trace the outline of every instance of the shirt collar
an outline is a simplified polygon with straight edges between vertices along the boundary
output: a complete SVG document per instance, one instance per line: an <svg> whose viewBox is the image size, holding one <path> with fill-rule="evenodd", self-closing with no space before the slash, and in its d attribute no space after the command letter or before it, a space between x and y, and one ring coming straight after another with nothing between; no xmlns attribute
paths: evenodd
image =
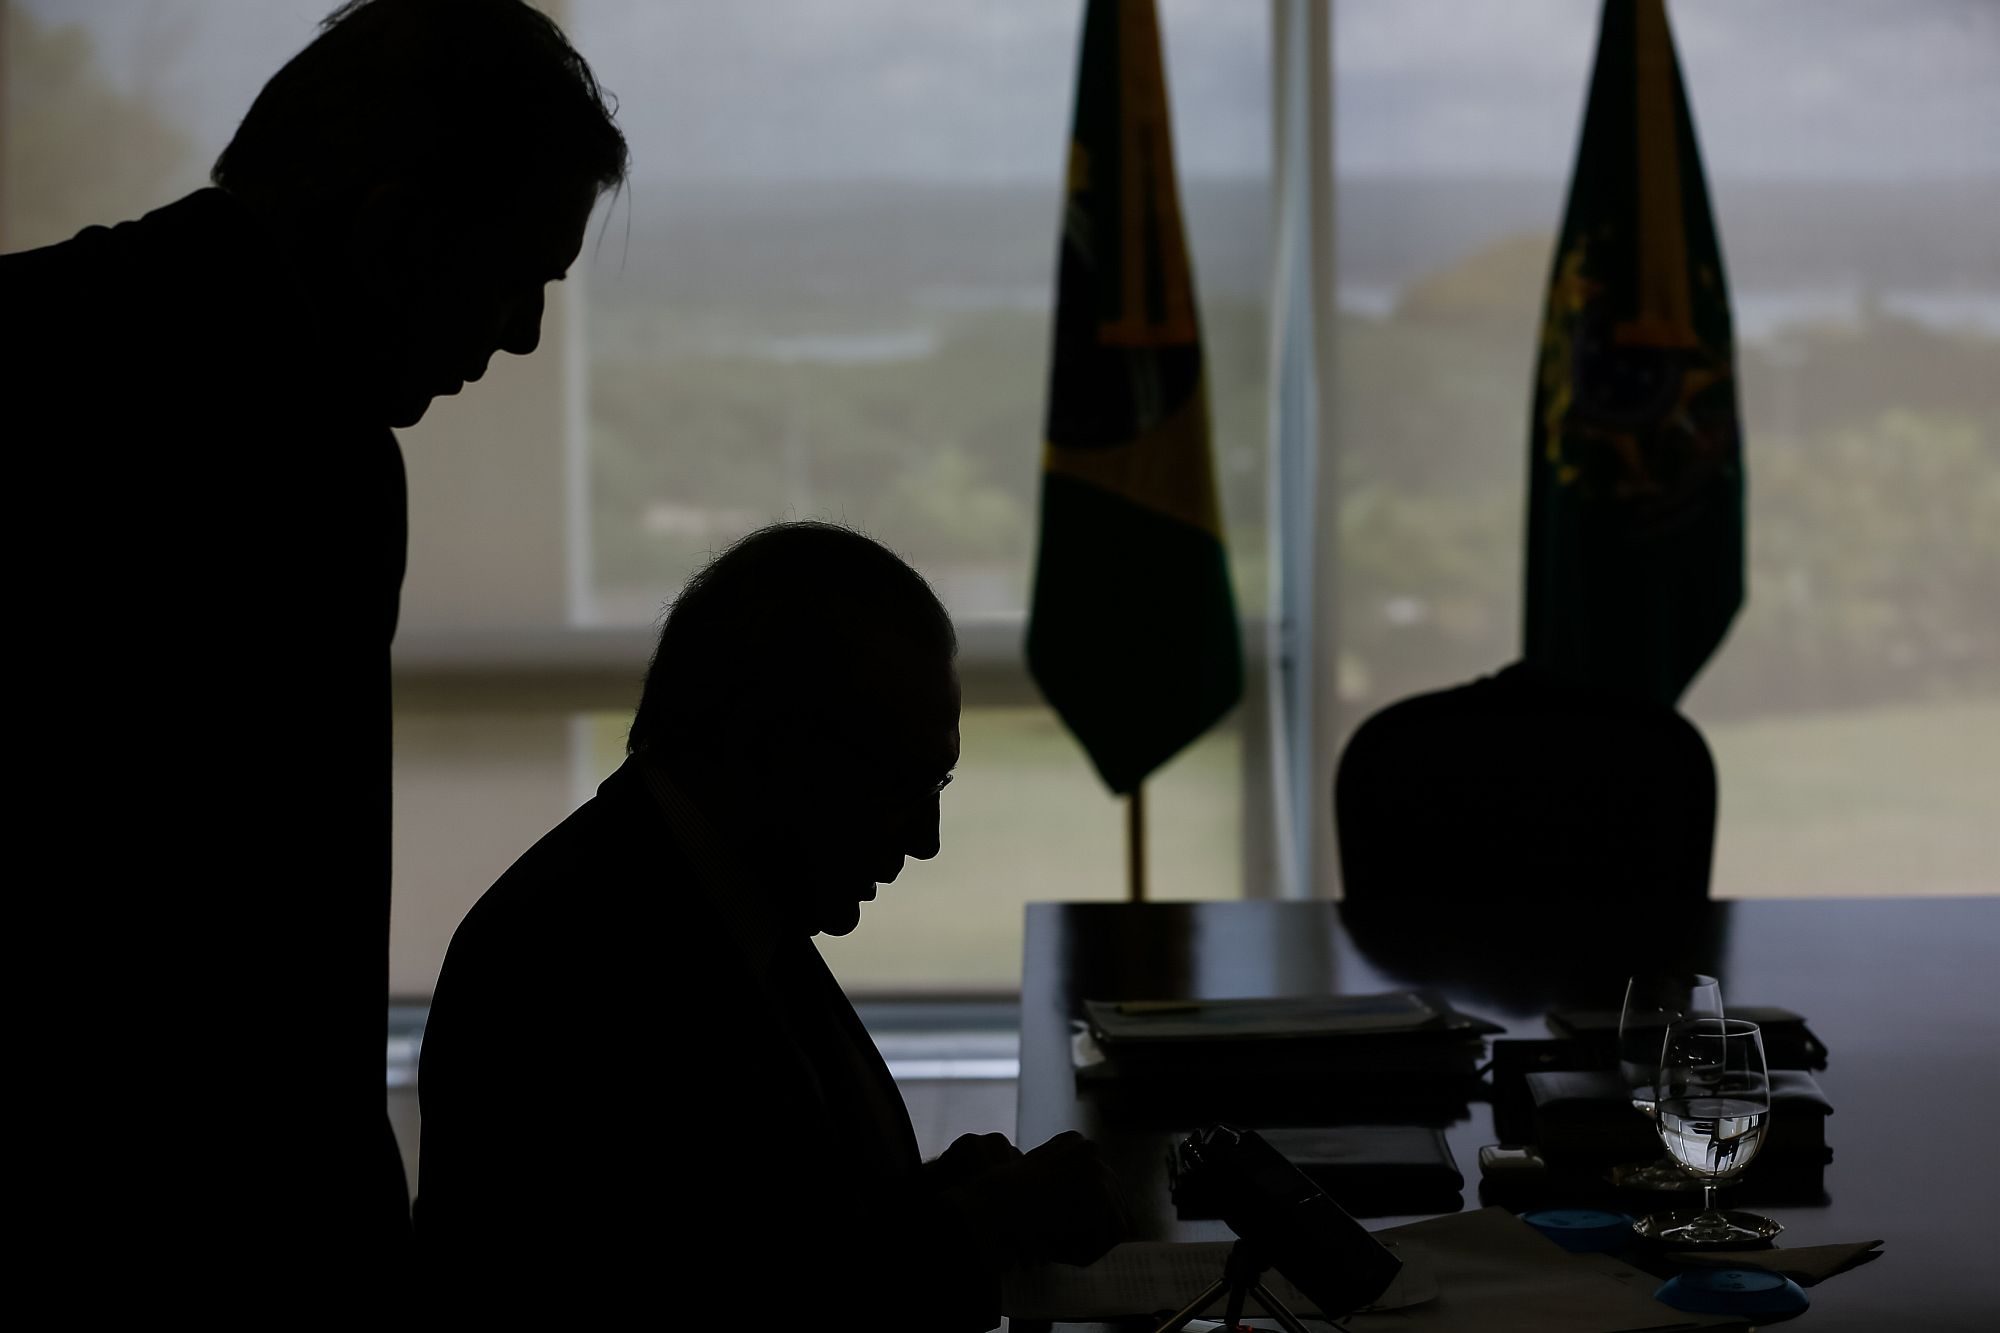
<svg viewBox="0 0 2000 1333"><path fill-rule="evenodd" d="M675 840L693 866L697 882L742 947L761 979L768 973L782 941L780 923L761 885L743 869L713 824L679 782L657 762L638 754L629 761L638 771L657 808L661 811Z"/></svg>

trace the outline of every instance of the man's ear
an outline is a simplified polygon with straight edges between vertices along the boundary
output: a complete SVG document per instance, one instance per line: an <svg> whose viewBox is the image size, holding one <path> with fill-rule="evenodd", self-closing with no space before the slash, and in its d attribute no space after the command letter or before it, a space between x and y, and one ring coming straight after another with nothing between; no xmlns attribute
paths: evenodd
<svg viewBox="0 0 2000 1333"><path fill-rule="evenodd" d="M410 274L428 266L438 254L441 240L437 218L416 192L400 182L382 181L364 187L355 198L344 234L348 269L364 281L385 278L401 286Z"/></svg>

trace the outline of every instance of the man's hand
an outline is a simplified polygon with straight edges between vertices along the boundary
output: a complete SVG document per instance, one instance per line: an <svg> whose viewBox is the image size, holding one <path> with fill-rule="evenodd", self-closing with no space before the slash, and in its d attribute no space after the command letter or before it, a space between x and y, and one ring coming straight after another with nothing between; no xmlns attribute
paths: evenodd
<svg viewBox="0 0 2000 1333"><path fill-rule="evenodd" d="M1090 1264L1129 1234L1130 1226L1120 1186L1102 1160L1095 1145L1075 1132L1065 1132L1034 1149L969 1181L952 1191L974 1226L984 1234L994 1252L1009 1262L1050 1260L1079 1265Z"/></svg>
<svg viewBox="0 0 2000 1333"><path fill-rule="evenodd" d="M1021 1160L1023 1153L1004 1134L991 1133L980 1135L961 1135L938 1157L924 1164L926 1175L935 1189L951 1189Z"/></svg>
<svg viewBox="0 0 2000 1333"><path fill-rule="evenodd" d="M1025 1257L1082 1265L1090 1264L1130 1234L1131 1226L1119 1183L1104 1163L1095 1144L1072 1130L1056 1136L1025 1155L1013 1170L1025 1207L1022 1248Z"/></svg>

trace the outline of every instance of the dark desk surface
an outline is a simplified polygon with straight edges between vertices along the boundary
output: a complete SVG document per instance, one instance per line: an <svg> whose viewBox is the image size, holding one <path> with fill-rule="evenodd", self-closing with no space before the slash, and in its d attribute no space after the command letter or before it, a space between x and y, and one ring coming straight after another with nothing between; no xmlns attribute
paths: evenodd
<svg viewBox="0 0 2000 1333"><path fill-rule="evenodd" d="M1826 1132L1834 1152L1823 1206L1763 1209L1786 1224L1783 1245L1884 1239L1882 1257L1816 1286L1801 1330L2000 1329L2000 1118L2000 898L1714 903L1701 948L1731 1003L1780 1005L1803 1013L1830 1050L1829 1067L1817 1076L1835 1110ZM1138 1205L1141 1238L1222 1239L1221 1223L1177 1221L1167 1196L1162 1161L1173 1130L1134 1128L1076 1091L1069 1058L1070 1023L1086 998L1363 993L1423 982L1443 991L1457 1006L1508 1025L1510 1037L1544 1036L1547 999L1529 986L1419 975L1362 953L1331 903L1317 902L1033 904L1027 909L1017 1138L1026 1147L1071 1128L1098 1140ZM1493 1141L1490 1108L1482 1104L1446 1132L1466 1182L1467 1206L1477 1208L1478 1148ZM1413 1218L1369 1219L1371 1230ZM1600 1007L1618 1007L1620 994L1600 995Z"/></svg>

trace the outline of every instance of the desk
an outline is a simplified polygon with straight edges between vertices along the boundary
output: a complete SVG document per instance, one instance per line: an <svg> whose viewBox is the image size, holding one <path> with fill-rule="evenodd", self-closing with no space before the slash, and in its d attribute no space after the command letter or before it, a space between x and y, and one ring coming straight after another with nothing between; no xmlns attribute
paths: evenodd
<svg viewBox="0 0 2000 1333"><path fill-rule="evenodd" d="M2000 1089L2000 899L1745 902L1712 905L1700 948L1730 1003L1782 1005L1804 1014L1830 1050L1829 1068L1817 1075L1832 1105L1826 1206L1764 1209L1785 1224L1787 1246L1884 1238L1883 1257L1816 1286L1800 1330L1986 1330L2000 1326ZM1414 979L1364 954L1330 902L1036 903L1027 908L1017 1140L1028 1147L1069 1128L1097 1139L1136 1203L1138 1239L1226 1239L1220 1222L1178 1222L1168 1198L1162 1160L1175 1131L1123 1125L1075 1088L1069 1056L1070 1023L1086 998L1359 993L1402 988ZM1507 1025L1509 1037L1546 1036L1543 999L1530 989L1434 976L1414 978L1442 990L1455 1005ZM1477 1105L1446 1133L1466 1183L1467 1207L1477 1207L1479 1146L1494 1141L1489 1107ZM1371 1230L1414 1218L1369 1219ZM1921 1307L1911 1306L1909 1292L1929 1292Z"/></svg>

